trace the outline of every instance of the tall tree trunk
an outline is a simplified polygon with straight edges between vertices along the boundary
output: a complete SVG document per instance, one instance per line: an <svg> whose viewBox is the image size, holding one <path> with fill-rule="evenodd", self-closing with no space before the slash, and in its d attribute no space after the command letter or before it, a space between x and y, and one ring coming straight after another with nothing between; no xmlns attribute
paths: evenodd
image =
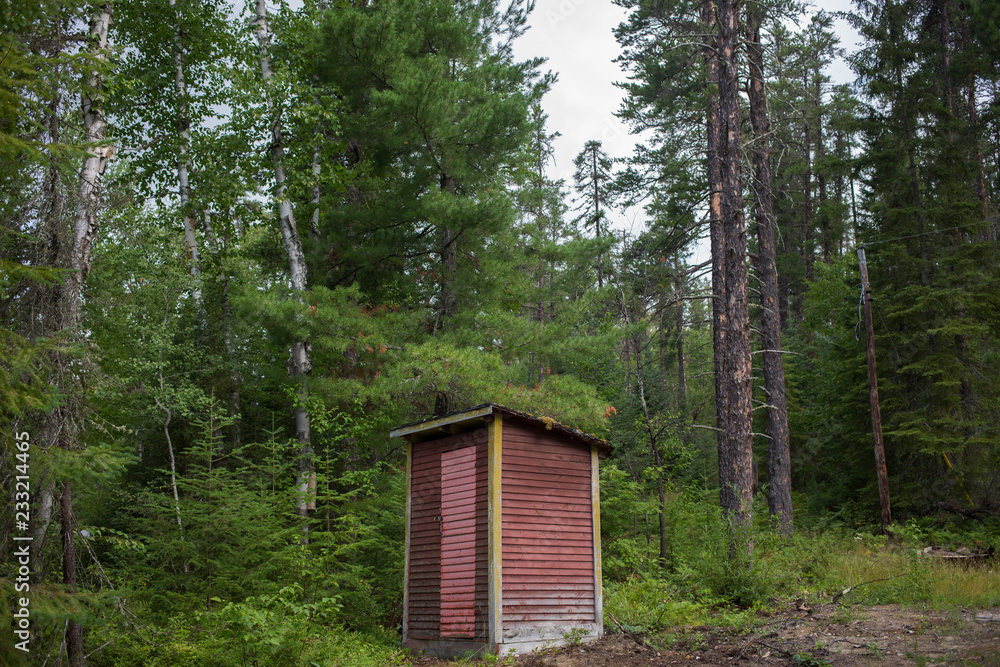
<svg viewBox="0 0 1000 667"><path fill-rule="evenodd" d="M185 250L191 263L190 272L192 276L197 275L200 270L196 231L196 223L191 201L191 191L189 178L190 162L189 156L191 140L190 126L191 122L187 88L185 76L185 52L180 20L177 14L176 0L169 0L169 5L174 14L174 33L173 56L175 71L175 85L177 97L176 111L177 115L178 146L177 173L181 211L183 221Z"/></svg>
<svg viewBox="0 0 1000 667"><path fill-rule="evenodd" d="M279 224L289 265L291 289L300 297L306 288L307 272L302 245L286 190L287 186L284 164L285 144L282 131L281 111L271 89L272 69L269 55L271 39L265 0L256 0L256 31L259 47L261 69L271 124L271 138L270 155L275 177L274 197L278 205L279 215ZM308 410L308 375L312 368L307 341L298 341L292 347L289 363L289 373L300 381L295 416L298 445L296 486L300 494L296 507L298 515L306 517L312 503L309 498L309 491L315 488L315 474L314 451L311 443L310 416Z"/></svg>
<svg viewBox="0 0 1000 667"><path fill-rule="evenodd" d="M843 254L846 234L844 232L844 214L843 214L845 203L844 188L845 176L839 169L834 184L834 197L837 204L837 214L838 228L842 231L838 234L837 247L837 252L838 256ZM847 159L845 153L845 139L843 131L837 130L834 135L834 150L838 163L842 165L846 163Z"/></svg>
<svg viewBox="0 0 1000 667"><path fill-rule="evenodd" d="M723 154L721 164L723 221L725 245L722 260L725 271L725 357L723 381L725 385L726 404L721 425L728 434L719 452L720 504L734 531L731 536L730 555L735 556L738 550L750 551L752 547L747 535L735 529L749 527L752 517L751 355L747 292L746 235L743 207L742 169L738 75L738 0L719 0L719 120Z"/></svg>
<svg viewBox="0 0 1000 667"><path fill-rule="evenodd" d="M635 358L635 378L636 392L639 399L657 474L658 503L659 553L659 563L661 568L666 568L668 564L668 551L666 505L666 492L664 476L664 461L659 445L658 433L654 427L645 396L644 385L644 378L642 370L642 350L643 344L638 335L629 337L626 341L626 349L631 349L629 356ZM626 306L625 323L629 324L628 310ZM628 367L631 368L631 362L627 361Z"/></svg>
<svg viewBox="0 0 1000 667"><path fill-rule="evenodd" d="M65 481L62 488L61 505L62 559L63 583L70 593L75 593L77 589L76 580L76 557L73 533L74 516L72 506L71 482ZM71 619L66 622L65 639L68 664L72 667L82 667L84 663L84 657L82 642L82 627L78 621Z"/></svg>
<svg viewBox="0 0 1000 667"><path fill-rule="evenodd" d="M595 238L601 239L601 216L599 190L598 152L598 148L595 144L592 149L593 201L595 220ZM603 254L599 254L597 271L598 285L599 289L603 289Z"/></svg>
<svg viewBox="0 0 1000 667"><path fill-rule="evenodd" d="M803 110L803 131L805 170L803 177L803 242L802 249L806 282L813 281L813 265L814 251L813 247L814 231L812 187L813 173L813 161L812 156L813 144L812 129L806 106ZM796 314L800 322L803 317L803 301L806 288L803 283L796 304ZM808 79L808 69L803 75L803 93L807 95L809 90Z"/></svg>
<svg viewBox="0 0 1000 667"><path fill-rule="evenodd" d="M81 101L84 124L84 139L88 148L80 173L78 189L78 205L74 225L74 233L63 297L66 305L63 327L77 327L82 317L82 295L83 285L90 269L90 252L96 235L101 197L101 183L107 163L114 156L115 148L102 145L105 139L107 127L103 106L103 77L99 71L91 71L86 74L86 92ZM97 7L90 20L89 33L92 56L102 63L106 62L108 50L107 36L112 16L112 5L108 3Z"/></svg>
<svg viewBox="0 0 1000 667"><path fill-rule="evenodd" d="M31 526L32 548L30 552L30 574L32 583L38 583L44 579L42 569L44 565L44 544L52 518L52 512L55 499L55 481L50 478L37 487L33 495L34 509L31 515ZM41 442L52 442L47 438Z"/></svg>
<svg viewBox="0 0 1000 667"><path fill-rule="evenodd" d="M675 314L676 318L677 340L676 346L677 362L677 405L681 437L684 441L687 432L685 426L687 418L687 395L686 370L684 344L684 317L683 294L683 278L681 270L680 254L676 253L674 258L676 310Z"/></svg>
<svg viewBox="0 0 1000 667"><path fill-rule="evenodd" d="M757 239L756 270L760 284L761 328L764 386L767 399L768 471L768 502L771 515L778 517L782 534L789 535L794 531L791 496L790 449L787 402L781 345L781 325L778 308L778 279L776 265L776 244L773 185L770 161L769 138L770 130L764 84L763 53L760 39L761 11L756 5L748 5L747 33L750 76L748 91L751 123L755 137L753 157L755 216Z"/></svg>
<svg viewBox="0 0 1000 667"><path fill-rule="evenodd" d="M981 205L980 214L986 218L988 214L988 195L986 185L986 174L980 141L980 125L978 111L976 103L976 77L969 77L967 93L967 104L973 149L973 157L976 168L976 180L974 188L974 192Z"/></svg>
<svg viewBox="0 0 1000 667"><path fill-rule="evenodd" d="M441 302L440 319L442 325L453 317L457 312L457 261L458 257L457 236L454 230L450 226L446 225L441 228L441 248L440 252L442 271ZM456 183L454 177L447 174L442 174L440 180L440 188L451 195L456 195Z"/></svg>
<svg viewBox="0 0 1000 667"><path fill-rule="evenodd" d="M873 319L871 309L872 298L864 247L863 244L858 250L859 266L862 282L862 295L865 327L870 406L877 480L879 489L881 529L883 534L889 534L889 527L892 523L891 509L885 453L883 439L878 391Z"/></svg>
<svg viewBox="0 0 1000 667"><path fill-rule="evenodd" d="M954 100L951 70L950 18L948 10L949 0L936 0L939 12L940 44L942 51L941 74L945 105L949 117L954 117ZM949 131L949 139L952 132Z"/></svg>
<svg viewBox="0 0 1000 667"><path fill-rule="evenodd" d="M322 172L321 165L321 155L320 148L317 144L313 149L312 162L312 170L314 182L311 192L311 197L310 202L313 208L310 232L314 240L320 237L320 211L321 193L320 180Z"/></svg>
<svg viewBox="0 0 1000 667"><path fill-rule="evenodd" d="M77 328L82 320L82 298L83 286L90 269L90 254L97 231L103 176L108 160L114 155L114 149L102 145L105 139L107 127L103 107L103 75L98 69L85 72L85 85L81 103L84 126L84 139L88 148L80 173L78 189L78 205L74 223L74 234L62 296L63 328ZM76 592L76 556L73 536L74 524L71 482L64 481L61 502L63 582L71 592ZM92 57L102 66L107 60L108 48L107 36L112 16L112 4L97 6L90 19L88 35ZM81 625L71 618L66 625L67 660L71 667L82 667L84 660ZM60 445L67 450L78 447L76 421L72 415L67 415L67 422L60 430ZM70 382L68 364L59 364L65 369L63 378L64 390Z"/></svg>
<svg viewBox="0 0 1000 667"><path fill-rule="evenodd" d="M724 381L725 371L727 320L726 312L725 229L723 225L722 178L720 155L719 83L719 38L717 34L716 7L714 0L703 0L701 13L705 34L710 35L704 56L707 62L708 88L706 122L706 168L709 191L709 219L712 265L712 304L713 360L717 429L717 444L719 452L728 451L729 434L723 423L728 412L727 386Z"/></svg>
<svg viewBox="0 0 1000 667"><path fill-rule="evenodd" d="M815 167L819 201L817 206L822 232L822 258L825 263L830 263L832 259L832 244L829 212L826 206L827 199L825 155L825 145L823 125L823 108L821 82L821 73L817 67L814 78L814 100L816 111L816 154Z"/></svg>

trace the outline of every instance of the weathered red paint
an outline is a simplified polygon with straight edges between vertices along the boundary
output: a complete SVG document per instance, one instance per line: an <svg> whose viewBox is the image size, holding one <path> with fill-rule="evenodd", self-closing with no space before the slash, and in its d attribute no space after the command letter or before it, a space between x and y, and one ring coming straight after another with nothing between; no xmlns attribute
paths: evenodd
<svg viewBox="0 0 1000 667"><path fill-rule="evenodd" d="M477 491L486 487L486 460L478 445L485 440L486 430L480 429L471 433L447 437L414 449L411 465L411 488L408 635L412 639L471 638L483 623L479 609L485 608L486 588L485 560L478 558L480 534L485 528L486 514L485 499L480 500ZM449 461L461 468L449 476Z"/></svg>
<svg viewBox="0 0 1000 667"><path fill-rule="evenodd" d="M503 432L502 512L504 537L517 535L518 543L506 542L503 554L503 571L505 588L503 615L505 624L537 623L555 620L594 621L594 611L590 460L590 450L571 443L555 442L548 432L510 423ZM570 586L575 587L573 606L532 605L532 601L565 591ZM577 536L577 540L552 543L554 529L566 536ZM510 586L530 582L531 586L514 588ZM549 540L549 544L541 545L538 540Z"/></svg>
<svg viewBox="0 0 1000 667"><path fill-rule="evenodd" d="M592 446L608 448L595 438L519 414L501 413L504 417L497 469L490 473L489 438L486 428L469 429L470 424L462 423L458 435L441 432L456 428L435 426L432 436L422 432L416 424L402 436L411 439L409 548L405 642L412 647L450 655L482 648L494 651L510 642L534 642L545 629L558 640L562 628L583 626L600 628L595 561ZM499 516L494 527L498 545L490 547L491 496ZM490 629L490 596L496 597L496 627ZM495 572L489 573L490 552L498 559ZM499 594L489 592L494 579L499 581ZM499 488L490 489L491 474Z"/></svg>

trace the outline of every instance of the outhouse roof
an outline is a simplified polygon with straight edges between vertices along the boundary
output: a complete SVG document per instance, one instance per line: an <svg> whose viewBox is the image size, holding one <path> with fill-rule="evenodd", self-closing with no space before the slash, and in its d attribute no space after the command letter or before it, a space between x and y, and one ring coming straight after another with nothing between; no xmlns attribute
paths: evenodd
<svg viewBox="0 0 1000 667"><path fill-rule="evenodd" d="M551 418L537 416L493 403L486 403L474 407L399 426L390 431L390 436L403 438L413 442L421 442L450 435L474 430L479 427L493 415L498 414L551 431L557 432L566 437L590 445L595 445L604 453L609 453L614 449L608 442L593 435L560 423Z"/></svg>

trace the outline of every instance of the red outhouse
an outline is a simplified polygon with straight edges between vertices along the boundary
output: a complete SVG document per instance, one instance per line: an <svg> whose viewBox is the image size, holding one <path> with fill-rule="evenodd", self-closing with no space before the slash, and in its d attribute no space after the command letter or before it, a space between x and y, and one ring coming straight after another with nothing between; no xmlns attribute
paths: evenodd
<svg viewBox="0 0 1000 667"><path fill-rule="evenodd" d="M396 428L390 434L407 440L407 519L403 625L403 645L435 655L454 656L469 652L522 653L538 647L560 645L568 639L593 639L603 634L598 460L612 449L605 441L557 423L494 404L485 405Z"/></svg>

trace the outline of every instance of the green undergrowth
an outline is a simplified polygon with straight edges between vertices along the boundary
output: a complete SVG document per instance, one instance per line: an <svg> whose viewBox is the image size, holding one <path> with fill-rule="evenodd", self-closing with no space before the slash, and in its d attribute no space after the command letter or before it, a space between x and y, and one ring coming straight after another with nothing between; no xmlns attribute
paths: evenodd
<svg viewBox="0 0 1000 667"><path fill-rule="evenodd" d="M99 667L249 667L257 665L280 667L309 667L313 665L336 665L340 667L396 667L410 664L405 652L398 645L398 635L394 632L354 632L338 627L316 626L293 638L269 633L265 627L260 629L261 637L250 638L206 626L191 625L184 619L174 619L164 627L155 629L147 627L134 634L115 633L106 639L109 643L90 657L87 663Z"/></svg>
<svg viewBox="0 0 1000 667"><path fill-rule="evenodd" d="M739 635L758 631L771 615L798 599L810 605L837 602L846 615L864 612L864 607L886 604L947 609L1000 607L1000 561L967 566L924 556L920 550L932 543L952 549L1000 543L989 524L964 532L913 523L895 526L893 539L856 529L803 526L792 538L777 535L763 510L751 530L732 532L715 511L701 507L690 507L674 516L668 558L661 566L657 544L636 539L624 545L604 540L605 552L611 562L604 583L604 623L606 631L643 634L652 645L690 648L704 642L707 630ZM191 665L218 667L338 665L342 667L390 667L410 664L409 654L400 648L394 617L366 607L361 598L372 599L367 572L320 596L322 570L302 553L300 574L311 583L290 584L240 599L207 598L199 611L189 608L162 615L153 598L132 597L126 622L110 603L94 608L93 615L118 620L88 626L87 644L98 648L88 660L97 667L159 667ZM739 544L752 544L752 550L728 549L731 533ZM490 659L469 659L471 665ZM395 597L384 602L391 609Z"/></svg>
<svg viewBox="0 0 1000 667"><path fill-rule="evenodd" d="M942 609L1000 607L1000 560L996 557L975 565L933 558L921 553L930 544L956 549L961 545L1000 545L994 526L977 524L971 531L946 530L936 533L912 524L894 527L894 539L864 531L828 528L810 533L807 528L791 538L777 536L766 524L753 528L753 552L728 559L722 532L717 525L696 542L675 541L667 568L656 568L656 560L650 555L647 565L617 580L605 580L605 627L611 631L675 635L687 627L710 626L740 633L756 629L764 617L798 599L813 604L835 602L846 607L894 604Z"/></svg>

